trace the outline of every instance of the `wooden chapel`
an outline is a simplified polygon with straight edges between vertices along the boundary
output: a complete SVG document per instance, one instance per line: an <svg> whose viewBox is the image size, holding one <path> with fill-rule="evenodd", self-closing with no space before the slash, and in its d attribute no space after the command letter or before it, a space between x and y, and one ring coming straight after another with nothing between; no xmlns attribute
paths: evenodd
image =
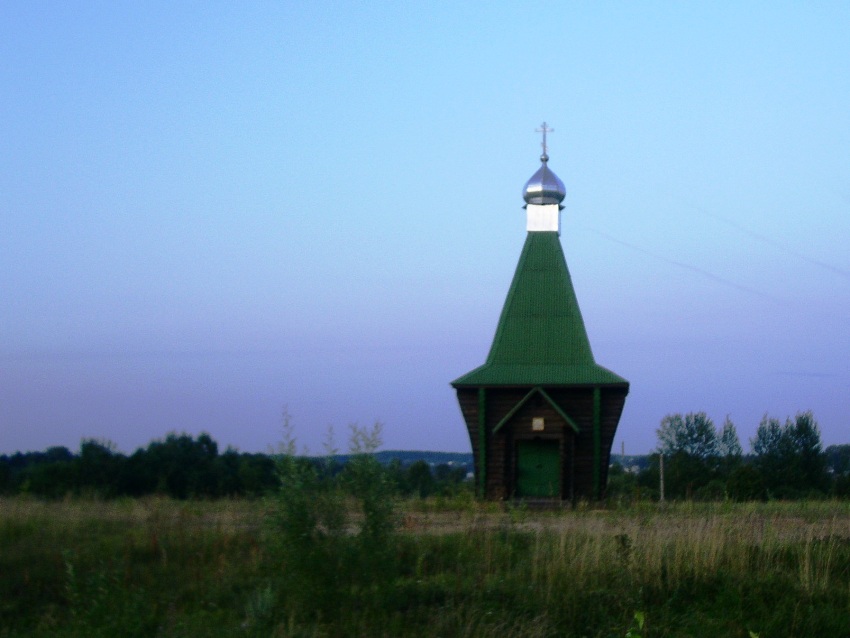
<svg viewBox="0 0 850 638"><path fill-rule="evenodd" d="M560 215L566 191L562 182L548 166L546 135L550 130L544 122L541 166L525 185L524 196L527 219L527 235L486 362L450 383L455 389L472 445L478 494L486 499L569 500L604 498L611 446L630 386L627 380L595 363L560 241Z"/></svg>

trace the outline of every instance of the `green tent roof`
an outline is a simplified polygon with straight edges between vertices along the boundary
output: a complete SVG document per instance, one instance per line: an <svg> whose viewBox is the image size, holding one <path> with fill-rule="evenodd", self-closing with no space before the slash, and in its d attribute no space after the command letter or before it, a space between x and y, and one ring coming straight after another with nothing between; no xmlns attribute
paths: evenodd
<svg viewBox="0 0 850 638"><path fill-rule="evenodd" d="M529 232L506 300L486 363L452 382L452 386L526 385L579 385L628 384L626 380L595 363L558 235L554 232Z"/></svg>

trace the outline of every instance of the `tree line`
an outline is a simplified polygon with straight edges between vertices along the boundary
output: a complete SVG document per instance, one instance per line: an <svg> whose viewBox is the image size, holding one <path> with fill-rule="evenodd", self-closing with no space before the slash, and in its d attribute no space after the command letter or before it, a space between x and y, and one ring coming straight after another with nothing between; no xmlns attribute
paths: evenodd
<svg viewBox="0 0 850 638"><path fill-rule="evenodd" d="M658 448L647 457L632 457L634 464L616 461L610 467L607 497L613 500L659 499L663 458L665 499L730 500L734 501L838 497L850 499L850 445L836 445L823 449L818 424L811 412L802 412L783 421L765 415L750 443L750 453L744 454L734 423L727 417L719 427L703 412L666 415L657 430ZM172 433L127 456L109 442L85 439L75 454L65 447L51 447L44 451L0 455L0 495L28 494L48 498L79 495L103 498L132 497L159 494L178 499L242 497L259 497L276 490L280 486L279 454L241 453L229 447L222 454L209 434L192 435ZM429 463L408 453L380 464L394 493L401 496L453 495L470 488L466 478L471 467L461 462ZM331 451L323 457L297 457L297 462L331 479L343 475L350 457Z"/></svg>
<svg viewBox="0 0 850 638"><path fill-rule="evenodd" d="M280 482L277 454L241 453L229 447L221 454L215 440L206 432L194 437L188 434L172 433L129 455L122 454L111 442L91 439L83 440L77 454L62 446L51 447L44 451L0 455L0 495L28 494L46 498L60 498L70 495L105 498L134 497L158 494L178 499L245 497L259 497L278 489ZM406 463L393 458L384 467L393 488L400 495L425 497L437 494L449 495L461 489L468 470L464 465L444 463L433 466L422 459ZM326 458L299 457L297 462L321 469L323 476L336 476L343 472L348 460L346 455L332 455Z"/></svg>
<svg viewBox="0 0 850 638"><path fill-rule="evenodd" d="M784 421L765 415L750 443L750 453L744 454L735 425L728 416L719 428L704 412L667 415L656 431L658 444L647 465L634 471L615 463L611 468L608 495L613 498L660 498L662 466L665 498L709 500L729 499L740 501L754 500L850 497L850 445L835 445L823 450L819 427L811 411L806 411Z"/></svg>

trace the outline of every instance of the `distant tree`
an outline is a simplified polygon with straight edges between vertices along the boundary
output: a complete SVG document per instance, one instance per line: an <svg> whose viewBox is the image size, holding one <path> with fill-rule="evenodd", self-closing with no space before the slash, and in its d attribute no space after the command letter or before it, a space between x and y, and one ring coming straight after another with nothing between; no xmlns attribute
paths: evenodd
<svg viewBox="0 0 850 638"><path fill-rule="evenodd" d="M54 462L42 462L28 466L21 474L20 492L50 499L61 498L74 493L76 485L75 478L75 469L72 461L58 461Z"/></svg>
<svg viewBox="0 0 850 638"><path fill-rule="evenodd" d="M60 498L75 491L75 473L73 464L75 457L65 446L53 446L42 452L16 453L7 459L12 487L15 491L48 498Z"/></svg>
<svg viewBox="0 0 850 638"><path fill-rule="evenodd" d="M405 487L404 482L405 478L405 474L403 466L401 462L398 458L392 458L386 464L386 470L396 492L400 494L405 494Z"/></svg>
<svg viewBox="0 0 850 638"><path fill-rule="evenodd" d="M429 464L423 460L417 460L407 468L407 483L410 487L413 493L417 494L420 498L425 498L431 495L434 491L434 481Z"/></svg>
<svg viewBox="0 0 850 638"><path fill-rule="evenodd" d="M116 496L120 485L118 480L125 457L117 451L115 444L110 441L101 441L94 439L85 439L81 442L79 456L75 459L76 477L76 491L107 497Z"/></svg>
<svg viewBox="0 0 850 638"><path fill-rule="evenodd" d="M34 453L31 455L39 460L37 462L55 463L56 462L68 462L73 460L74 456L72 452L65 446L51 446L43 453Z"/></svg>
<svg viewBox="0 0 850 638"><path fill-rule="evenodd" d="M220 455L215 459L214 468L216 479L216 495L230 497L244 495L245 491L240 475L241 458L237 450L228 446L224 453Z"/></svg>
<svg viewBox="0 0 850 638"><path fill-rule="evenodd" d="M850 444L841 444L839 445L831 445L825 449L827 464L829 471L836 475L842 475L850 473Z"/></svg>
<svg viewBox="0 0 850 638"><path fill-rule="evenodd" d="M827 470L832 476L833 481L832 490L833 495L842 498L850 497L850 444L842 444L840 445L831 445L825 449L825 453L827 465Z"/></svg>
<svg viewBox="0 0 850 638"><path fill-rule="evenodd" d="M696 496L717 478L719 453L718 436L712 420L703 412L695 413L666 415L662 420L657 432L659 444L658 451L665 456L665 494L672 498L688 498ZM716 488L712 486L712 496L717 492Z"/></svg>
<svg viewBox="0 0 850 638"><path fill-rule="evenodd" d="M13 476L8 455L0 455L0 494L11 494L14 490L14 485Z"/></svg>
<svg viewBox="0 0 850 638"><path fill-rule="evenodd" d="M78 455L63 447L52 447L42 452L17 453L11 456L0 456L0 493L25 493L48 498L60 498L70 494L94 495L105 498L124 496L137 497L157 493L179 498L216 498L224 496L260 496L280 487L275 458L265 454L241 454L231 447L222 455L218 455L218 445L209 434L203 433L195 438L187 434L170 433L162 440L152 441L147 448L140 448L128 457L118 451L112 442L93 439L83 439Z"/></svg>
<svg viewBox="0 0 850 638"><path fill-rule="evenodd" d="M735 426L728 414L718 434L718 472L717 480L724 485L723 494L734 498L730 484L733 475L743 464L743 452Z"/></svg>
<svg viewBox="0 0 850 638"><path fill-rule="evenodd" d="M219 496L219 482L216 470L216 462L218 454L218 446L216 442L209 434L204 432L197 437L192 451L194 464L189 483L191 496L198 497L213 498Z"/></svg>
<svg viewBox="0 0 850 638"><path fill-rule="evenodd" d="M143 455L145 472L155 478L155 491L180 499L195 497L213 497L218 495L218 483L215 471L215 463L218 452L218 445L206 432L199 435L196 440L188 434L169 433L163 441L153 441Z"/></svg>
<svg viewBox="0 0 850 638"><path fill-rule="evenodd" d="M238 473L241 490L241 494L248 496L261 496L279 487L279 481L275 462L272 457L264 454L250 454L244 453L240 456Z"/></svg>
<svg viewBox="0 0 850 638"><path fill-rule="evenodd" d="M454 466L447 463L440 463L434 468L433 473L435 488L435 492L444 496L449 496L457 493L466 478L466 469L462 466Z"/></svg>
<svg viewBox="0 0 850 638"><path fill-rule="evenodd" d="M751 440L754 457L754 466L760 473L766 489L771 496L790 497L802 496L812 492L825 493L828 487L829 479L827 471L826 456L823 451L818 426L811 411L798 413L794 419L788 418L783 427L777 419L764 416L757 430L755 438Z"/></svg>
<svg viewBox="0 0 850 638"><path fill-rule="evenodd" d="M740 459L743 453L735 425L727 415L718 437L717 446L717 452L720 457L729 459L734 458Z"/></svg>
<svg viewBox="0 0 850 638"><path fill-rule="evenodd" d="M766 489L762 475L751 463L741 463L730 472L726 480L727 492L730 498L737 501L748 501L761 500L766 497Z"/></svg>
<svg viewBox="0 0 850 638"><path fill-rule="evenodd" d="M794 419L787 427L788 432L791 439L791 446L795 454L793 465L795 478L807 490L815 490L819 492L825 492L828 485L826 458L822 448L821 437L818 425L811 411L797 413Z"/></svg>
<svg viewBox="0 0 850 638"><path fill-rule="evenodd" d="M753 465L760 474L764 487L768 494L775 494L786 482L784 472L793 455L793 451L790 446L790 439L783 434L783 428L779 420L765 414L762 419L757 429L755 437L751 441L753 456Z"/></svg>
<svg viewBox="0 0 850 638"><path fill-rule="evenodd" d="M657 433L659 444L659 451L667 456L672 456L678 453L683 453L696 459L704 460L718 456L718 437L712 420L703 412L685 414L677 414L667 415L662 420Z"/></svg>
<svg viewBox="0 0 850 638"><path fill-rule="evenodd" d="M780 421L765 414L762 419L758 427L755 438L751 440L752 449L754 454L761 457L765 457L772 456L778 458L783 452L782 447L784 443L783 436L783 430Z"/></svg>
<svg viewBox="0 0 850 638"><path fill-rule="evenodd" d="M205 488L208 496L213 497L232 497L241 496L254 497L261 496L273 489L277 488L279 484L275 462L273 458L264 454L255 454L241 453L229 446L225 451L214 459L211 470L212 475L210 487Z"/></svg>
<svg viewBox="0 0 850 638"><path fill-rule="evenodd" d="M638 474L626 471L622 464L618 462L614 462L609 466L608 483L606 491L606 498L610 501L616 502L631 501L638 498L640 493L638 478Z"/></svg>

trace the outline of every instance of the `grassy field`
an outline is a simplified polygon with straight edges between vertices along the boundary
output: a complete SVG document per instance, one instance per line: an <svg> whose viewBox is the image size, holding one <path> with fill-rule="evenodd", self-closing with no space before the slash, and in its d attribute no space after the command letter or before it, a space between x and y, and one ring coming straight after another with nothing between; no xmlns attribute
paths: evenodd
<svg viewBox="0 0 850 638"><path fill-rule="evenodd" d="M850 636L850 504L831 502L794 503L641 505L622 510L586 509L541 512L476 503L469 500L400 503L397 529L377 549L357 544L355 529L336 536L320 536L321 550L296 556L282 539L276 501L181 502L155 499L104 502L79 500L50 502L13 498L0 500L0 636L496 636L504 638L515 636L761 636ZM646 620L638 630L636 613Z"/></svg>

